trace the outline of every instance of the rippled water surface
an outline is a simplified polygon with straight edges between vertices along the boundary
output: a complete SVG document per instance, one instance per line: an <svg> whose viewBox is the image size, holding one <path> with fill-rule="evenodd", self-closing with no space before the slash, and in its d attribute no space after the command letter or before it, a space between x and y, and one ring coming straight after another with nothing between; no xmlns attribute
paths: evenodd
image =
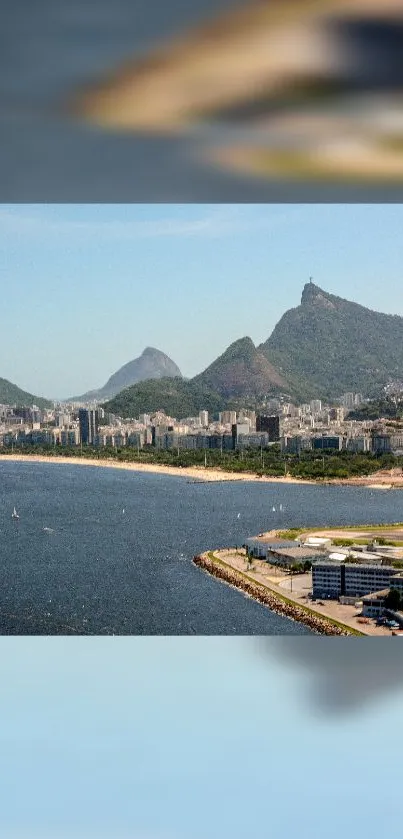
<svg viewBox="0 0 403 839"><path fill-rule="evenodd" d="M307 634L306 628L278 615L195 568L191 561L194 554L206 549L243 544L246 538L270 527L397 521L403 520L403 493L342 487L266 484L254 482L193 483L184 478L60 464L8 463L0 462L0 633L58 634L65 633L105 634ZM19 522L10 519L14 504L20 516ZM272 508L282 504L283 512L273 513Z"/></svg>

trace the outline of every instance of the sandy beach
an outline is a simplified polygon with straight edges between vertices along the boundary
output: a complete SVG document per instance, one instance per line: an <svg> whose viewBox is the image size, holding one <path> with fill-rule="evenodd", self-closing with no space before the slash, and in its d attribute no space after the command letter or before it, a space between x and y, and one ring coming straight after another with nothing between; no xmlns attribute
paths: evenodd
<svg viewBox="0 0 403 839"><path fill-rule="evenodd" d="M309 484L315 482L289 477L259 477L252 473L237 473L227 472L212 468L202 466L186 467L177 467L154 463L147 464L138 462L124 462L112 459L92 459L88 458L38 455L23 455L19 454L5 455L0 455L0 463L9 461L20 462L47 463L58 463L75 465L112 468L145 473L152 473L183 477L193 480L198 480L208 482L235 481L256 481L266 483Z"/></svg>
<svg viewBox="0 0 403 839"><path fill-rule="evenodd" d="M259 476L254 473L245 472L241 473L227 472L218 468L213 468L201 466L177 467L157 463L123 462L112 458L104 459L100 458L95 459L80 457L55 456L24 454L0 454L0 463L5 461L43 463L56 463L120 469L131 471L184 477L190 480L197 480L205 482L240 481L266 483L291 484L304 484L341 485L361 487L380 490L403 488L403 475L401 469L387 470L377 472L372 475L352 478L319 480L298 478L290 476Z"/></svg>

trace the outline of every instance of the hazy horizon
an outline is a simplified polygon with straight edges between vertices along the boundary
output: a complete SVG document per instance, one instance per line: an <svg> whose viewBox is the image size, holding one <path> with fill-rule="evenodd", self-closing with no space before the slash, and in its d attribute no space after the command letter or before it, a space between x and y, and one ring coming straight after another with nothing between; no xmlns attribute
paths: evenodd
<svg viewBox="0 0 403 839"><path fill-rule="evenodd" d="M3 254L3 302L0 322L5 347L11 348L0 369L0 376L39 396L61 400L103 386L111 374L152 345L172 358L186 379L202 371L234 341L249 335L256 345L266 340L285 311L299 305L303 286L312 274L314 282L325 290L378 311L403 315L403 306L395 292L400 280L400 234L403 218L401 205L3 205L0 209L0 242Z"/></svg>

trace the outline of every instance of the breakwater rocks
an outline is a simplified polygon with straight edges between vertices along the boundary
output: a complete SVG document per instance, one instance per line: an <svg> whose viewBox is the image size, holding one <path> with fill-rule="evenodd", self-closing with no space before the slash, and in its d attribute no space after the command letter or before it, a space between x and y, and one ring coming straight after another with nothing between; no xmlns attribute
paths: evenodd
<svg viewBox="0 0 403 839"><path fill-rule="evenodd" d="M348 636L354 634L353 632L333 624L320 616L316 616L311 612L278 596L263 585L248 578L239 571L217 561L206 554L201 554L193 558L194 564L219 579L235 587L254 599L268 607L271 611L287 617L308 627L317 634L331 636Z"/></svg>

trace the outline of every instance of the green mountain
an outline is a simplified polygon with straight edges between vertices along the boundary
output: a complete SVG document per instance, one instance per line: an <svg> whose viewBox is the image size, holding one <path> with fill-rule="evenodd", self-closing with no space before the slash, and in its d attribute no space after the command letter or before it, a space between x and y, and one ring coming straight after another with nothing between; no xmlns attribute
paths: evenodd
<svg viewBox="0 0 403 839"><path fill-rule="evenodd" d="M249 336L236 341L204 371L188 381L170 375L154 382L147 380L123 391L108 404L110 410L123 416L137 416L141 412L152 412L161 409L178 418L195 414L203 407L212 414L232 404L262 399L280 393L288 394L296 401L305 401L313 398L334 399L347 391L361 392L366 396L379 398L386 383L392 379L403 380L403 317L379 313L326 292L312 283L304 286L300 305L287 311L277 324L268 340L256 348Z"/></svg>
<svg viewBox="0 0 403 839"><path fill-rule="evenodd" d="M224 353L209 366L206 370L195 377L192 381L203 387L207 387L218 392L226 399L256 397L261 397L287 389L287 382L276 370L264 354L256 348L250 337L244 337L231 344Z"/></svg>
<svg viewBox="0 0 403 839"><path fill-rule="evenodd" d="M78 397L72 397L69 401L79 401L86 402L94 400L103 400L111 398L124 389L141 381L152 379L159 379L169 377L181 377L181 372L176 364L164 353L159 350L152 347L147 347L139 357L125 364L109 378L105 385L98 389L89 391Z"/></svg>
<svg viewBox="0 0 403 839"><path fill-rule="evenodd" d="M323 291L312 282L304 286L300 306L287 311L280 320L269 338L259 349L287 382L294 398L302 401L312 398L334 398L347 391L357 391L369 396L377 396L388 380L403 377L403 318L399 316L382 314Z"/></svg>
<svg viewBox="0 0 403 839"><path fill-rule="evenodd" d="M46 408L51 407L52 403L44 398L33 395L22 390L12 383L5 379L0 378L0 404L4 404L15 405L20 407L36 405L40 408Z"/></svg>
<svg viewBox="0 0 403 839"><path fill-rule="evenodd" d="M225 400L218 394L193 380L187 380L177 377L143 381L125 389L103 405L106 411L116 414L122 417L138 417L140 413L153 413L159 410L164 411L167 415L178 418L197 415L201 409L207 410L213 415L226 408Z"/></svg>

